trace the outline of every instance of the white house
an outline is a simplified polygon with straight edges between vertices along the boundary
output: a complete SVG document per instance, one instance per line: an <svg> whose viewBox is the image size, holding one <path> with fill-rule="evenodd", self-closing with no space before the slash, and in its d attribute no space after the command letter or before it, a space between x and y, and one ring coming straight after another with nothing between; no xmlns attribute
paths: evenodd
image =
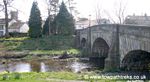
<svg viewBox="0 0 150 82"><path fill-rule="evenodd" d="M77 29L81 29L86 28L90 26L97 25L97 22L94 20L90 20L86 18L79 18L78 22L77 20L75 24L76 28Z"/></svg>
<svg viewBox="0 0 150 82"><path fill-rule="evenodd" d="M150 16L146 16L148 15L146 14L142 16L132 15L127 16L124 22L126 24L140 25L143 25L150 26Z"/></svg>
<svg viewBox="0 0 150 82"><path fill-rule="evenodd" d="M5 19L0 19L0 36L4 36L5 34Z"/></svg>
<svg viewBox="0 0 150 82"><path fill-rule="evenodd" d="M16 32L23 33L27 33L29 29L28 24L25 22L21 22L23 21L18 20L18 12L14 11L13 11L9 14L11 14L11 18L9 20L8 32ZM0 19L0 36L4 36L5 34L5 19Z"/></svg>
<svg viewBox="0 0 150 82"><path fill-rule="evenodd" d="M75 25L76 27L76 29L80 29L87 28L87 27L101 24L110 24L111 23L108 19L102 18L104 19L94 20L90 20L87 18L79 18L78 22L77 20Z"/></svg>
<svg viewBox="0 0 150 82"><path fill-rule="evenodd" d="M9 32L13 32L26 33L28 32L29 28L27 24L27 23L19 21L17 21L15 22L10 25L9 26L8 32L9 30Z"/></svg>

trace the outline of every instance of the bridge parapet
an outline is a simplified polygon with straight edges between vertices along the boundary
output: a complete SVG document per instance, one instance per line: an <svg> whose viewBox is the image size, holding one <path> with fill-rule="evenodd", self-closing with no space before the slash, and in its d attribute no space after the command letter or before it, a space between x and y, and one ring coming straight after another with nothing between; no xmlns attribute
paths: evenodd
<svg viewBox="0 0 150 82"><path fill-rule="evenodd" d="M131 36L135 36L140 37L150 38L150 27L148 26L142 26L128 25L119 25L119 33L123 34L127 34Z"/></svg>

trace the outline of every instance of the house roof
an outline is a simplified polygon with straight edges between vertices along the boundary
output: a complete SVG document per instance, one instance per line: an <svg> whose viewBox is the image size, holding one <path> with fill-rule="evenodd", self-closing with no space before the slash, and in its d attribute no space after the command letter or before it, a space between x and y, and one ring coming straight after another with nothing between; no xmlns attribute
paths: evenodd
<svg viewBox="0 0 150 82"><path fill-rule="evenodd" d="M127 16L124 22L126 24L131 24L144 25L148 25L149 27L150 23L150 16L144 15L146 16L138 16L132 15L134 16Z"/></svg>
<svg viewBox="0 0 150 82"><path fill-rule="evenodd" d="M135 20L142 20L142 21L146 20L150 20L150 16L127 16L126 19Z"/></svg>
<svg viewBox="0 0 150 82"><path fill-rule="evenodd" d="M23 25L26 23L24 22L19 21L21 20L16 20L16 22L14 22L7 28L12 29L18 29ZM5 19L3 18L0 19L0 24L5 24ZM8 22L11 22L12 20L13 19L8 19Z"/></svg>
<svg viewBox="0 0 150 82"><path fill-rule="evenodd" d="M14 23L9 26L9 29L18 29L25 24L24 22L18 21Z"/></svg>
<svg viewBox="0 0 150 82"><path fill-rule="evenodd" d="M5 19L3 18L1 19L0 20L0 24L5 24ZM12 21L10 20L12 19L8 19L8 22Z"/></svg>

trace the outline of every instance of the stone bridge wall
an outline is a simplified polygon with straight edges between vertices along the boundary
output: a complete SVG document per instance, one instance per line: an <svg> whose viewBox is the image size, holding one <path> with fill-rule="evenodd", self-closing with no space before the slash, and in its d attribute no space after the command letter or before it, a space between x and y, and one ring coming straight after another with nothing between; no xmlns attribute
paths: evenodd
<svg viewBox="0 0 150 82"><path fill-rule="evenodd" d="M115 56L117 56L120 58L118 59L116 58L116 60L120 60L120 65L123 58L124 58L127 53L133 50L143 50L149 52L150 52L150 27L144 26L140 26L126 25L110 24L103 24L101 25L93 26L89 28L81 30L80 33L80 43L83 38L85 38L87 41L87 45L91 45L86 47L88 47L89 49L89 46L91 51L92 49L92 48L94 41L98 38L103 38L106 42L110 48L109 53L109 54L111 58L108 59L111 59L115 60L115 58ZM118 55L115 54L119 53L119 57ZM116 49L118 48L119 50Z"/></svg>
<svg viewBox="0 0 150 82"><path fill-rule="evenodd" d="M119 40L120 44L120 58L121 62L122 60L127 53L134 50L143 50L149 52L150 52L150 27L144 26L138 26L124 25L120 25L119 28L119 38L120 42Z"/></svg>

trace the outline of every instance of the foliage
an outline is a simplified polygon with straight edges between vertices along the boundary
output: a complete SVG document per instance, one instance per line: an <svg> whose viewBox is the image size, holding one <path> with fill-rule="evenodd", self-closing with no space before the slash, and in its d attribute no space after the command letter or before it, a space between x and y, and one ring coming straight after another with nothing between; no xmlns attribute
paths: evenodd
<svg viewBox="0 0 150 82"><path fill-rule="evenodd" d="M51 26L50 22L51 24L50 19L50 15L46 20L44 26L43 27L42 34L45 35L49 35L50 27L51 27L50 24Z"/></svg>
<svg viewBox="0 0 150 82"><path fill-rule="evenodd" d="M0 38L0 41L22 41L26 39L28 39L28 37L12 37L10 38Z"/></svg>
<svg viewBox="0 0 150 82"><path fill-rule="evenodd" d="M60 7L59 13L57 15L54 19L53 24L53 30L55 34L72 35L74 34L74 31L75 29L73 16L69 13L63 1Z"/></svg>
<svg viewBox="0 0 150 82"><path fill-rule="evenodd" d="M11 32L9 33L10 37L27 37L27 33L23 33L15 32Z"/></svg>
<svg viewBox="0 0 150 82"><path fill-rule="evenodd" d="M42 26L40 14L40 10L39 10L37 2L33 2L30 15L29 22L29 36L32 38L36 38L41 37L42 27L40 26Z"/></svg>
<svg viewBox="0 0 150 82"><path fill-rule="evenodd" d="M59 35L55 36L47 36L49 37L43 36L45 37L34 39L30 38L23 41L20 46L19 45L17 49L20 50L60 50L64 49L62 50L68 49L73 47L73 42L74 44L73 37L71 36L64 36Z"/></svg>
<svg viewBox="0 0 150 82"><path fill-rule="evenodd" d="M74 38L71 36L55 35L51 36L44 36L40 38L32 38L24 37L20 38L22 37L18 38L19 37L15 38L17 37L7 39L3 38L0 39L1 42L0 45L1 46L3 47L0 47L0 50L5 50L14 51L18 52L16 51L22 51L26 50L29 51L30 54L42 54L51 55L55 54L60 55L64 53L66 51L67 51L72 54L75 55L79 54L80 53L79 50L75 49L74 48Z"/></svg>
<svg viewBox="0 0 150 82"><path fill-rule="evenodd" d="M59 0L45 0L47 4L48 8L48 15L50 16L54 16L52 17L56 16L56 15L58 11L59 4Z"/></svg>
<svg viewBox="0 0 150 82"><path fill-rule="evenodd" d="M65 50L34 50L29 53L30 54L38 54L36 55L40 54L41 56L41 54L46 55L60 55L65 54L63 53L67 51L69 54L70 55L76 56L80 54L80 51L76 49L67 49Z"/></svg>

